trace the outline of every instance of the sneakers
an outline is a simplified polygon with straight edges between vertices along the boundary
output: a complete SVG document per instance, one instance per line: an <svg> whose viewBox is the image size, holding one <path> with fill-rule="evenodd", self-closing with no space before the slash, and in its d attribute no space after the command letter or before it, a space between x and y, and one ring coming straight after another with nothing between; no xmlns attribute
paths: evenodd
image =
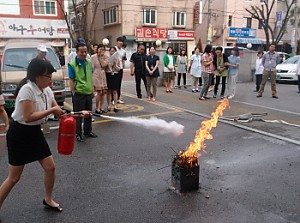
<svg viewBox="0 0 300 223"><path fill-rule="evenodd" d="M194 90L197 92L199 92L199 89L197 88Z"/></svg>
<svg viewBox="0 0 300 223"><path fill-rule="evenodd" d="M124 104L124 101L122 100L117 100L117 103L122 104Z"/></svg>
<svg viewBox="0 0 300 223"><path fill-rule="evenodd" d="M194 89L192 89L192 92L194 93L198 92Z"/></svg>
<svg viewBox="0 0 300 223"><path fill-rule="evenodd" d="M235 96L228 96L228 99L231 99Z"/></svg>
<svg viewBox="0 0 300 223"><path fill-rule="evenodd" d="M215 94L214 93L213 98L216 98L218 96Z"/></svg>
<svg viewBox="0 0 300 223"><path fill-rule="evenodd" d="M224 99L224 95L221 95L220 98L223 99Z"/></svg>

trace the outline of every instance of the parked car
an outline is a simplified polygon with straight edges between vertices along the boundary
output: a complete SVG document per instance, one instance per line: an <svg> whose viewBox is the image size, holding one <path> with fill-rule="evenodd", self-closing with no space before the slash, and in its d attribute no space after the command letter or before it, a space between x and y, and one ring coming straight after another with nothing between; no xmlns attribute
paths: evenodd
<svg viewBox="0 0 300 223"><path fill-rule="evenodd" d="M283 62L282 64L278 64L276 67L276 82L282 82L293 83L297 83L298 79L296 72L297 64L300 58L300 54L299 56L295 56L291 57Z"/></svg>
<svg viewBox="0 0 300 223"><path fill-rule="evenodd" d="M9 41L5 46L3 53L1 67L1 86L5 101L5 107L9 114L14 109L15 103L15 98L14 93L20 81L26 76L28 64L29 64L31 60L37 56L37 46L42 43L40 42L29 41L27 42L14 41ZM48 52L46 58L50 60L52 65L57 71L53 73L52 80L52 88L56 101L62 106L66 96L64 78L61 65L60 64L58 58L49 44L45 43L47 47Z"/></svg>

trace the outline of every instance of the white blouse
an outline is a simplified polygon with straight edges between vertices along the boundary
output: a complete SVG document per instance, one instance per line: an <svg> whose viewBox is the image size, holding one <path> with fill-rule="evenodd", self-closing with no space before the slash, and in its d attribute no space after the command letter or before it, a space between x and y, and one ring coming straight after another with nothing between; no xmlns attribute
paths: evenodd
<svg viewBox="0 0 300 223"><path fill-rule="evenodd" d="M42 92L34 82L29 81L28 83L21 87L21 88L16 99L14 112L13 112L11 116L13 120L25 125L38 125L46 122L48 116L45 117L39 120L33 122L27 123L24 120L21 104L22 101L28 100L33 102L35 111L42 111L47 109L50 108L54 99L54 95L50 87L46 87Z"/></svg>

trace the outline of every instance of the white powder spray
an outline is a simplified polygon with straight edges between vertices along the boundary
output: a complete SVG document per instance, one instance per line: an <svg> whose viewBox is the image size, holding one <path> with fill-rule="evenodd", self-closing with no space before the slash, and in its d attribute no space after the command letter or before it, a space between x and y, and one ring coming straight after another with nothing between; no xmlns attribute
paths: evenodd
<svg viewBox="0 0 300 223"><path fill-rule="evenodd" d="M100 115L104 118L106 118L118 121L124 122L138 126L157 132L162 135L169 134L176 136L180 136L183 132L184 126L174 121L168 123L165 120L159 119L156 117L152 117L149 119L144 119L133 117L128 117L124 118L118 117L113 117L104 115Z"/></svg>

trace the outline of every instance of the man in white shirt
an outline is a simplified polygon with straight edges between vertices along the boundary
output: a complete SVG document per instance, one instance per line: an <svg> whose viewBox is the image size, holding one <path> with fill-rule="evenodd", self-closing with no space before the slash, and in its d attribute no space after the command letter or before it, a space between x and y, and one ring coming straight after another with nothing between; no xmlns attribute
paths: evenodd
<svg viewBox="0 0 300 223"><path fill-rule="evenodd" d="M119 53L120 67L119 74L120 76L120 80L118 92L118 99L117 103L123 104L124 102L121 98L121 87L123 75L123 71L125 64L126 59L127 61L126 54L126 50L125 52L123 45L124 47L124 41L125 41L124 37L118 37L117 40L117 45L115 47L117 50L118 55Z"/></svg>

